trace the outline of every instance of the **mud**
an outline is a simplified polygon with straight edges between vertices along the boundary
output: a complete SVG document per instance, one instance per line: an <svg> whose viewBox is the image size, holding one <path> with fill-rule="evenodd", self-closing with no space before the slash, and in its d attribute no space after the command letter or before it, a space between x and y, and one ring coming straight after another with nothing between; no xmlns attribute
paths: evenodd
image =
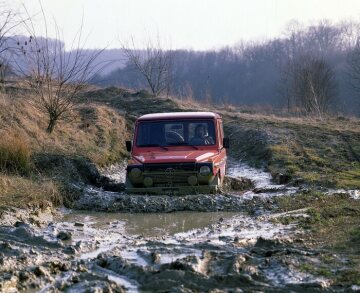
<svg viewBox="0 0 360 293"><path fill-rule="evenodd" d="M145 214L129 214L80 213L64 210L64 216L42 229L23 224L18 227L3 227L0 232L1 258L1 278L0 282L2 290L36 291L51 292L58 290L70 292L110 292L135 291L168 292L207 291L216 289L228 291L238 288L245 290L257 290L297 288L327 288L327 280L304 274L292 268L292 263L305 262L314 257L316 253L296 247L290 235L296 235L295 226L274 224L269 220L276 215L250 216L246 213L196 213L187 212L171 214L170 217L155 215L147 221ZM61 232L71 234L71 239L61 241L57 236ZM193 221L203 216L203 220Z"/></svg>
<svg viewBox="0 0 360 293"><path fill-rule="evenodd" d="M102 189L90 187L84 188L81 196L74 202L73 207L78 210L87 210L113 212L148 213L164 213L179 211L193 211L204 212L227 211L251 211L255 206L262 207L270 204L268 198L273 196L294 193L298 189L284 185L276 185L272 183L270 174L260 170L254 169L242 164L232 164L229 169L229 173L222 188L222 193L217 195L196 194L181 196L165 195L155 196L127 194L124 192L111 192L108 187ZM120 184L125 179L123 175L111 176L112 182L116 185ZM124 174L125 170L124 164L119 164L114 167L117 173ZM103 174L109 176L112 170L104 170ZM245 200L253 200L250 202L244 203Z"/></svg>
<svg viewBox="0 0 360 293"><path fill-rule="evenodd" d="M74 203L73 208L80 210L89 210L113 212L151 213L182 211L213 212L214 211L241 211L249 209L249 205L244 205L244 198L238 195L224 195L220 194L216 196L212 195L205 195L201 194L197 195L175 196L162 195L160 196L134 195L130 195L122 193L111 193L92 189L88 189L84 195L79 200Z"/></svg>
<svg viewBox="0 0 360 293"><path fill-rule="evenodd" d="M272 197L297 192L293 187L272 184L268 173L245 167L233 172L232 176L248 177L255 183L251 191L238 191L231 194L223 194L216 197L207 195L192 195L181 197L133 196L87 187L85 194L75 203L75 207L87 210L63 209L55 213L49 209L48 213L36 215L32 213L22 215L21 210L4 216L0 228L0 292L137 292L141 291L156 292L214 292L218 291L231 292L311 292L336 290L328 279L315 276L297 269L303 264L316 264L323 252L306 249L302 239L302 231L292 224L284 225L272 220L289 215L285 213L278 214L273 212ZM291 217L304 216L304 210L292 212ZM339 288L344 291L355 289L355 285L348 288ZM111 180L121 184L121 177ZM178 211L172 214L162 212Z"/></svg>

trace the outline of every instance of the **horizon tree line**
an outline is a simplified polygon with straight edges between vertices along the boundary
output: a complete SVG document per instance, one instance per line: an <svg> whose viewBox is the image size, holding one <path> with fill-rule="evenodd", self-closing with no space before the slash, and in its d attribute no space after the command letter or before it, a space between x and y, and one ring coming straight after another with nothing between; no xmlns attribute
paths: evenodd
<svg viewBox="0 0 360 293"><path fill-rule="evenodd" d="M55 24L56 38L50 39L47 34L48 26L45 11L41 12L46 33L45 37L39 37L29 14L19 20L15 12L2 10L0 17L0 84L11 75L26 81L36 94L33 100L33 105L48 116L47 132L52 133L59 120L67 118L80 100L80 95L87 87L90 82L102 85L116 85L139 89L147 88L154 96L173 95L180 97L191 97L197 100L221 104L254 105L270 106L276 109L286 109L290 115L310 115L322 118L329 113L340 112L360 114L360 23L352 22L344 22L333 24L328 21L321 21L315 25L305 26L295 22L289 24L283 37L261 42L241 42L234 46L214 51L171 50L164 47L159 36L145 41L142 50L137 49L133 38L129 44L120 39L121 55L112 57L113 60L127 60L124 66L105 75L101 75L100 67L96 60L105 50L86 50L82 41L82 26L75 37L71 50L66 50L59 27ZM13 35L14 29L22 25L29 37Z"/></svg>

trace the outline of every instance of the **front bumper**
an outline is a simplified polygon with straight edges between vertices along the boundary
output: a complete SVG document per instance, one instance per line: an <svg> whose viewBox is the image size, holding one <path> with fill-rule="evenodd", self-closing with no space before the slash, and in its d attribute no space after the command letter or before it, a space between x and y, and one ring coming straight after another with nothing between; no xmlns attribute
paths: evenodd
<svg viewBox="0 0 360 293"><path fill-rule="evenodd" d="M126 186L125 191L130 194L145 194L166 195L179 195L198 194L198 193L205 194L214 194L218 192L218 185L200 185L198 186L184 186L162 187L127 187Z"/></svg>
<svg viewBox="0 0 360 293"><path fill-rule="evenodd" d="M125 187L125 192L133 194L179 194L181 195L202 193L204 194L217 193L219 184L218 177L213 175L212 164L206 163L202 163L197 165L194 163L181 163L177 164L149 164L141 166L128 166ZM207 175L201 175L199 172L199 168L208 164L211 172ZM132 176L131 172L135 168L142 169L140 175ZM149 178L150 184L145 182Z"/></svg>

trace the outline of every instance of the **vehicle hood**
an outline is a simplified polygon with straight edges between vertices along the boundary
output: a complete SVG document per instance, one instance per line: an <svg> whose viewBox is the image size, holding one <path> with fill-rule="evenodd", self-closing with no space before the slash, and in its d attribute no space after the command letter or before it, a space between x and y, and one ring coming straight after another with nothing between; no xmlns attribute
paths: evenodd
<svg viewBox="0 0 360 293"><path fill-rule="evenodd" d="M142 154L133 155L134 159L135 159L144 164L149 163L165 163L188 162L200 162L207 161L217 153L205 150L194 150L192 151L170 151L158 152L154 151L141 153Z"/></svg>

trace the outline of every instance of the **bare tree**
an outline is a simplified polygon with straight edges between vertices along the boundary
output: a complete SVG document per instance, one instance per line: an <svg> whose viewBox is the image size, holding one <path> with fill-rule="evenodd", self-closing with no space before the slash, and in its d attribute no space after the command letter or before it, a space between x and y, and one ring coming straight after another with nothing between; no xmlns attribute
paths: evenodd
<svg viewBox="0 0 360 293"><path fill-rule="evenodd" d="M352 88L355 92L356 95L359 101L360 95L360 40L358 40L356 45L353 50L349 53L347 62L348 68L349 81ZM360 105L360 100L358 103L359 107Z"/></svg>
<svg viewBox="0 0 360 293"><path fill-rule="evenodd" d="M42 11L43 19L45 25L46 31L45 37L38 37L32 22L26 25L27 30L30 35L27 41L22 42L18 42L21 58L18 57L16 62L18 74L23 77L36 94L33 100L34 106L47 115L48 121L47 132L52 133L58 121L69 116L74 107L80 102L79 94L87 88L88 82L95 73L96 69L94 63L97 57L101 54L102 50L97 51L89 54L83 47L82 38L82 25L75 37L69 50L65 50L65 45L59 29L55 22L54 26L56 31L56 39L48 39L48 27L44 11Z"/></svg>
<svg viewBox="0 0 360 293"><path fill-rule="evenodd" d="M122 43L122 48L128 60L145 79L150 90L153 95L158 96L165 93L169 94L172 81L172 72L171 68L172 64L172 54L171 50L166 50L162 48L159 36L158 35L155 41L148 39L144 44L144 49L137 48L133 37L131 38L131 42L126 44Z"/></svg>
<svg viewBox="0 0 360 293"><path fill-rule="evenodd" d="M17 13L11 9L8 8L8 3L4 1L0 1L0 83L2 84L5 80L6 75L11 72L9 60L11 54L8 53L14 49L11 41L14 30L21 22L17 18Z"/></svg>
<svg viewBox="0 0 360 293"><path fill-rule="evenodd" d="M292 93L298 106L303 110L305 114L315 114L322 118L324 114L328 112L336 97L337 84L335 78L335 72L324 59L319 59L309 56L304 56L296 61L292 69L292 76L291 80L292 88Z"/></svg>

